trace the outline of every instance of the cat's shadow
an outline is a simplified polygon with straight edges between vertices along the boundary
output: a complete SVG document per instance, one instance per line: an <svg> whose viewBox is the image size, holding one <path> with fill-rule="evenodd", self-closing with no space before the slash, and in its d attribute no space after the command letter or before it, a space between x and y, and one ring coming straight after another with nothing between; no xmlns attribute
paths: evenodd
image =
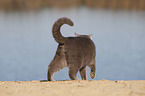
<svg viewBox="0 0 145 96"><path fill-rule="evenodd" d="M40 80L40 82L54 82L52 81L44 80ZM69 80L55 80L58 81L71 81Z"/></svg>

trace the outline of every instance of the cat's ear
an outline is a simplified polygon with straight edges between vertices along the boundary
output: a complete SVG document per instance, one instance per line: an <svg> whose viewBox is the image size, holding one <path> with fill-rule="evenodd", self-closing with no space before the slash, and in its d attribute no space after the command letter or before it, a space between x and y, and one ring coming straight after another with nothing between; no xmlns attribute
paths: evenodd
<svg viewBox="0 0 145 96"><path fill-rule="evenodd" d="M79 37L80 35L75 32L75 37Z"/></svg>
<svg viewBox="0 0 145 96"><path fill-rule="evenodd" d="M89 37L92 41L92 35L94 34L89 34Z"/></svg>

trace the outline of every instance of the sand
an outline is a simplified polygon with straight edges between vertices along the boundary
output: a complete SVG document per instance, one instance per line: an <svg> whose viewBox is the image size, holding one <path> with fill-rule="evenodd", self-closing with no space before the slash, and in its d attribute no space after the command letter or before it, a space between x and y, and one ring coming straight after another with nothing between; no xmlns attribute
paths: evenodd
<svg viewBox="0 0 145 96"><path fill-rule="evenodd" d="M91 81L85 81L81 80L77 81L77 80L75 81L53 81L49 82L43 81L0 81L0 96L145 96L145 80L133 81L111 81L107 80Z"/></svg>

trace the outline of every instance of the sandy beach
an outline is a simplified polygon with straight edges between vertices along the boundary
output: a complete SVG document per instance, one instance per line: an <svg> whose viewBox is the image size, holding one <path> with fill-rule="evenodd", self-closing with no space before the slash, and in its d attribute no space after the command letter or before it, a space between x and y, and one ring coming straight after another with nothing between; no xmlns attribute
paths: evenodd
<svg viewBox="0 0 145 96"><path fill-rule="evenodd" d="M78 81L50 81L52 82L44 81L0 81L0 96L145 96L145 80L131 81L111 81L107 80L91 81L86 81L80 80Z"/></svg>

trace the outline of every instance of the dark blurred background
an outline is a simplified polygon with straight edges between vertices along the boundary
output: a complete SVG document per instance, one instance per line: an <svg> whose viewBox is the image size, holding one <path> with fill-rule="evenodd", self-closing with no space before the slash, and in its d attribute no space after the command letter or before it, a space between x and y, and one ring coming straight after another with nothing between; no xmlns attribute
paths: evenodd
<svg viewBox="0 0 145 96"><path fill-rule="evenodd" d="M145 0L0 0L0 9L2 10L6 10L4 11L9 10L37 10L48 7L53 7L64 8L75 7L79 7L83 5L84 6L93 8L97 8L112 9L116 10L117 9L137 10L145 10Z"/></svg>
<svg viewBox="0 0 145 96"><path fill-rule="evenodd" d="M61 31L64 36L74 36L75 31L79 34L93 34L93 40L96 46L97 54L96 58L97 62L97 69L96 76L94 80L106 79L113 80L145 80L145 26L145 0L0 0L0 81L4 80L8 81L29 80L46 80L47 74L47 69L49 64L53 58L55 54L58 43L53 38L51 29L53 24L58 18L63 17L68 17L76 24L72 27L66 25L62 26ZM70 80L68 74L68 67L54 74L54 80ZM92 80L89 75L90 68L87 68L88 79ZM79 79L80 77L79 73L78 75Z"/></svg>

